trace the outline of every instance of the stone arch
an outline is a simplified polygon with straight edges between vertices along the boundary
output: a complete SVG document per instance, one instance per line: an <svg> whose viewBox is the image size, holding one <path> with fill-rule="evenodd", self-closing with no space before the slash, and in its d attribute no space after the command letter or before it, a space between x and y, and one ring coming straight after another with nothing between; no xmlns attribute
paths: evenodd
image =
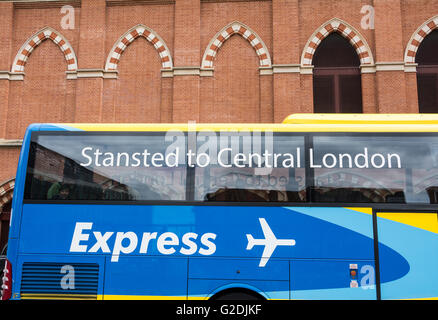
<svg viewBox="0 0 438 320"><path fill-rule="evenodd" d="M12 195L15 183L15 179L13 178L4 182L0 185L0 208L6 203L12 199Z"/></svg>
<svg viewBox="0 0 438 320"><path fill-rule="evenodd" d="M36 33L25 42L18 52L13 62L11 72L24 72L24 68L27 61L33 50L40 44L47 39L51 40L59 47L63 54L67 63L67 67L68 71L77 71L77 58L75 52L70 44L60 33L53 29L49 27L45 27Z"/></svg>
<svg viewBox="0 0 438 320"><path fill-rule="evenodd" d="M5 254L7 246L9 230L10 221L11 217L11 204L15 182L15 179L10 179L0 184L0 255Z"/></svg>
<svg viewBox="0 0 438 320"><path fill-rule="evenodd" d="M14 186L15 184L15 178L8 180L0 185L0 211L1 213L1 209L4 205L12 200Z"/></svg>
<svg viewBox="0 0 438 320"><path fill-rule="evenodd" d="M142 36L155 47L160 56L162 65L162 69L172 69L173 67L172 59L170 53L170 51L164 41L151 29L141 24L138 24L130 29L121 37L117 41L112 48L108 56L105 67L105 70L109 71L113 70L117 70L118 64L120 60L120 56L133 41L138 37Z"/></svg>
<svg viewBox="0 0 438 320"><path fill-rule="evenodd" d="M256 51L259 58L260 67L272 67L271 60L268 49L260 37L252 30L247 26L237 21L231 23L226 26L220 31L215 35L208 45L203 57L201 66L204 68L213 68L214 59L219 49L225 41L233 35L237 34L241 35L244 39L248 40L251 45Z"/></svg>
<svg viewBox="0 0 438 320"><path fill-rule="evenodd" d="M346 38L354 48L358 55L361 63L361 65L373 65L374 62L370 48L365 39L355 28L338 18L334 18L326 22L315 31L310 38L304 48L301 59L301 66L311 66L314 54L316 49L323 39L324 40L330 33L337 32Z"/></svg>
<svg viewBox="0 0 438 320"><path fill-rule="evenodd" d="M416 54L421 43L427 35L438 27L438 14L425 22L414 32L410 39L406 48L404 58L404 62L408 64L415 64Z"/></svg>

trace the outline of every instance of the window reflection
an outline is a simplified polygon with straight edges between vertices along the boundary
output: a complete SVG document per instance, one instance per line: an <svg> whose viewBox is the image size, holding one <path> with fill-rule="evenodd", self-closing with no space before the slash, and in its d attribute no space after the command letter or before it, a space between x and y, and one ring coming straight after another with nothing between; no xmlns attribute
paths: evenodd
<svg viewBox="0 0 438 320"><path fill-rule="evenodd" d="M316 161L320 161L323 155L329 152L336 154L359 154L366 147L370 154L395 155L399 156L401 168L397 167L393 157L391 163L388 159L382 168L352 168L314 169L314 184L312 188L312 201L318 202L375 203L437 203L438 178L437 161L437 139L432 137L384 136L363 137L315 137L314 144Z"/></svg>
<svg viewBox="0 0 438 320"><path fill-rule="evenodd" d="M88 146L92 146L102 152L126 152L131 154L135 150L144 150L146 144L151 153L160 149L164 154L164 136L141 137L137 136L124 137L94 136L90 138L78 136L39 136L37 140L31 143L30 156L26 185L25 198L35 200L102 200L123 201L146 200L185 200L186 192L186 169L185 165L172 168L164 166L158 167L109 166L105 167L96 161L100 165L83 166L84 160L79 151Z"/></svg>
<svg viewBox="0 0 438 320"><path fill-rule="evenodd" d="M421 204L438 203L438 138L430 136L398 135L315 135L307 150L304 145L304 137L292 134L276 134L270 143L257 145L255 137L249 145L240 137L232 143L226 144L212 138L207 147L201 143L209 140L198 140L198 154L202 152L216 154L224 148L235 148L218 161L205 165L189 166L185 157L178 157L178 166L169 166L164 162L157 166L149 165L145 162L138 166L125 163L115 166L104 166L104 156L110 154L124 153L131 155L146 148L150 154L159 153L166 154L166 148L175 141L166 141L165 135L71 135L67 136L37 135L31 143L24 199L33 200L65 201L72 200L145 201L253 202L271 202L364 203L416 203ZM252 166L242 161L232 163L233 153L263 153L266 149L271 154L280 154L276 168L254 162ZM102 153L100 160L92 159L92 164L84 166L84 156L80 151L89 147ZM291 155L287 162L284 156L287 152ZM182 148L187 147L184 134ZM98 156L89 152L89 158Z"/></svg>
<svg viewBox="0 0 438 320"><path fill-rule="evenodd" d="M228 146L233 148L235 154L240 152L246 155L253 153L263 154L266 150L271 155L275 153L284 155L288 152L294 160L283 162L286 158L280 155L275 161L273 155L267 165L265 162L261 168L254 163L252 167L240 163L246 167L238 167L231 161L232 153L227 154L228 158L220 160L231 167L226 168L214 164L204 168L196 167L195 172L195 201L202 201L260 202L301 202L306 201L304 158L304 137L284 134L276 134L271 141L269 137L262 137L263 144L257 145L255 137L250 143L243 144L247 136L241 135L230 139ZM213 154L217 154L225 145L220 143L209 146L213 149ZM202 148L204 140L198 141L198 148ZM287 163L287 168L283 165ZM276 167L272 164L277 163Z"/></svg>
<svg viewBox="0 0 438 320"><path fill-rule="evenodd" d="M208 201L233 201L244 202L248 201L277 202L300 202L305 201L304 169L292 169L278 168L274 169L268 174L262 175L256 174L254 168L236 168L232 169L218 168L213 168L209 169L199 169L197 172L197 179L199 179L196 190L196 196L195 200Z"/></svg>

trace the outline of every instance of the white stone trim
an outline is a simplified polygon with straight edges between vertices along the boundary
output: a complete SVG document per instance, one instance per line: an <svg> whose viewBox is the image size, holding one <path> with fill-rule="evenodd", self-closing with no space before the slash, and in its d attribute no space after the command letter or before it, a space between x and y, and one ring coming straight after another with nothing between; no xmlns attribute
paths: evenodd
<svg viewBox="0 0 438 320"><path fill-rule="evenodd" d="M113 79L117 79L118 72L117 70L109 71L101 69L79 69L75 71L68 71L66 72L67 76L67 79L72 80L83 78L96 78Z"/></svg>
<svg viewBox="0 0 438 320"><path fill-rule="evenodd" d="M67 71L74 71L78 68L76 55L72 47L65 37L64 37L57 31L49 27L45 27L37 32L29 38L26 41L19 50L14 59L10 72L19 74L24 73L24 68L29 56L33 51L39 44L47 39L52 40L59 47L62 52L67 63Z"/></svg>
<svg viewBox="0 0 438 320"><path fill-rule="evenodd" d="M250 28L244 24L238 21L233 21L224 27L211 39L206 48L201 63L201 68L206 69L210 69L214 68L214 61L218 51L224 42L234 34L239 34L245 39L249 41L250 45L255 49L259 59L259 67L272 67L271 59L268 48L260 37Z"/></svg>
<svg viewBox="0 0 438 320"><path fill-rule="evenodd" d="M5 139L0 139L0 147L21 147L23 142L23 140L18 140L20 139L15 140Z"/></svg>
<svg viewBox="0 0 438 320"><path fill-rule="evenodd" d="M435 15L426 21L420 26L416 30L412 35L406 47L404 57L404 63L409 64L415 64L416 54L418 49L424 39L431 31L435 30L438 26L438 15ZM430 24L432 28L428 26ZM424 32L424 37L423 35Z"/></svg>
<svg viewBox="0 0 438 320"><path fill-rule="evenodd" d="M9 71L0 71L0 80L20 81L24 80L24 72L17 72L13 73Z"/></svg>
<svg viewBox="0 0 438 320"><path fill-rule="evenodd" d="M129 30L125 33L116 41L107 57L105 68L106 71L112 71L117 70L118 64L122 54L129 44L133 42L137 37L141 36L143 37L154 46L160 56L162 69L172 69L173 67L172 57L171 56L170 51L163 39L153 30L141 24L139 24L129 29Z"/></svg>
<svg viewBox="0 0 438 320"><path fill-rule="evenodd" d="M374 61L371 50L364 36L361 35L355 28L339 18L333 18L321 25L309 38L302 52L301 59L301 66L307 66L312 65L313 55L317 47L323 39L327 37L331 33L326 28L333 29L333 32L338 32L347 39L357 52L362 65L369 64L374 64Z"/></svg>

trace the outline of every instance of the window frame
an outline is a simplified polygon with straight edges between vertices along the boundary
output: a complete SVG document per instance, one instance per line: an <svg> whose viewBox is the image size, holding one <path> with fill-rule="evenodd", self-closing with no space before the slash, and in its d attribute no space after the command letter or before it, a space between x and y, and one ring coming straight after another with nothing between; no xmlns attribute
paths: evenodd
<svg viewBox="0 0 438 320"><path fill-rule="evenodd" d="M167 131L33 131L30 138L27 157L26 166L24 170L25 179L23 191L23 203L26 204L101 204L129 204L133 205L138 204L148 204L154 202L165 204L170 204L174 202L180 202L185 203L190 195L189 187L191 182L188 178L189 167L187 163L184 167L186 174L185 194L186 200L107 200L42 200L26 199L26 190L28 183L29 168L34 165L35 158L32 157L31 148L33 143L36 143L39 136L89 136L137 136L141 135L146 136L164 136ZM185 140L185 148L187 148L188 140L188 131L174 130L183 133Z"/></svg>
<svg viewBox="0 0 438 320"><path fill-rule="evenodd" d="M310 169L310 164L306 163L306 170L312 171L309 174L309 179L306 178L306 195L311 201L305 204L314 205L323 204L327 206L344 206L346 205L371 207L375 208L380 207L384 208L388 207L411 208L422 207L427 208L434 207L438 208L438 203L435 204L431 203L401 203L379 202L317 202L313 201L312 189L315 185L315 169ZM305 150L308 151L310 147L314 148L314 137L367 137L371 139L375 137L436 137L438 141L438 133L428 132L317 132L308 133L309 137L309 143ZM406 169L412 170L412 168L408 168ZM412 180L412 172L410 177Z"/></svg>
<svg viewBox="0 0 438 320"><path fill-rule="evenodd" d="M360 59L357 55L357 53L347 39L337 32L334 32L324 38L316 49L313 58L313 75L312 79L313 83L313 95L314 111L316 108L315 103L317 99L316 98L317 91L315 87L315 77L321 76L332 77L333 81L332 96L333 94L333 105L331 110L318 111L318 112L329 113L343 113L341 99L341 93L340 76L357 76L360 82L360 109L363 114L363 105L362 80L360 66ZM351 54L355 54L355 59L351 60L357 60L354 65L346 66L319 66L315 64L315 59L317 59L319 54L327 54L327 52L320 53L318 50L324 41L330 41L330 36L336 34L337 34L339 39L342 38L345 42L345 47L339 48L342 50L347 48L347 44L350 48ZM335 49L333 54L336 54Z"/></svg>
<svg viewBox="0 0 438 320"><path fill-rule="evenodd" d="M333 91L334 109L334 113L342 113L341 102L341 88L339 82L340 76L351 75L362 77L361 76L360 68L356 67L320 67L314 69L313 76L329 76L333 77ZM363 111L362 94L362 89L361 91L361 107ZM361 86L362 84L362 78L361 80Z"/></svg>
<svg viewBox="0 0 438 320"><path fill-rule="evenodd" d="M420 94L420 91L425 89L419 86L420 81L419 80L419 78L423 75L435 75L435 92L438 92L438 65L424 65L422 66L418 65L417 68L417 73L416 77L417 85L417 89L418 107L419 113L437 113L438 111L438 94L436 94L435 99L435 105L436 109L431 112L426 112L424 109L427 106L423 105L423 111L422 112L422 107L420 99L423 94Z"/></svg>

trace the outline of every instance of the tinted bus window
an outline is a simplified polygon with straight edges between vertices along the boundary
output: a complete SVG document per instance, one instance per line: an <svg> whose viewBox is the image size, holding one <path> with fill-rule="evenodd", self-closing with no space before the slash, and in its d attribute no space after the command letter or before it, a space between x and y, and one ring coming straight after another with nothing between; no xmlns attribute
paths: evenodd
<svg viewBox="0 0 438 320"><path fill-rule="evenodd" d="M186 200L186 167L183 155L185 147L185 134L170 136L163 134L112 134L75 134L57 135L40 134L32 136L27 174L25 193L25 199L32 200L103 200L122 201L145 200ZM177 141L180 145L177 152L172 147Z"/></svg>
<svg viewBox="0 0 438 320"><path fill-rule="evenodd" d="M396 135L365 134L313 136L311 145L304 145L304 135L283 133L239 132L197 132L191 144L190 134L178 133L135 133L87 134L81 133L57 134L40 133L33 136L30 149L25 194L25 200L92 200L129 201L160 200L164 201L235 202L307 202L356 203L438 203L438 138L422 135Z"/></svg>
<svg viewBox="0 0 438 320"><path fill-rule="evenodd" d="M209 155L210 163L206 167L200 160L195 169L195 200L200 201L259 202L300 202L305 201L305 180L304 137L295 135L249 132L220 134L212 133L197 137L197 153L200 158L203 153L205 158Z"/></svg>
<svg viewBox="0 0 438 320"><path fill-rule="evenodd" d="M313 148L309 150L310 166L313 170L314 180L311 197L314 202L331 202L364 203L370 202L385 203L437 203L438 177L438 138L422 136L407 136L403 135L393 136L363 135L365 136L315 136L313 140Z"/></svg>

